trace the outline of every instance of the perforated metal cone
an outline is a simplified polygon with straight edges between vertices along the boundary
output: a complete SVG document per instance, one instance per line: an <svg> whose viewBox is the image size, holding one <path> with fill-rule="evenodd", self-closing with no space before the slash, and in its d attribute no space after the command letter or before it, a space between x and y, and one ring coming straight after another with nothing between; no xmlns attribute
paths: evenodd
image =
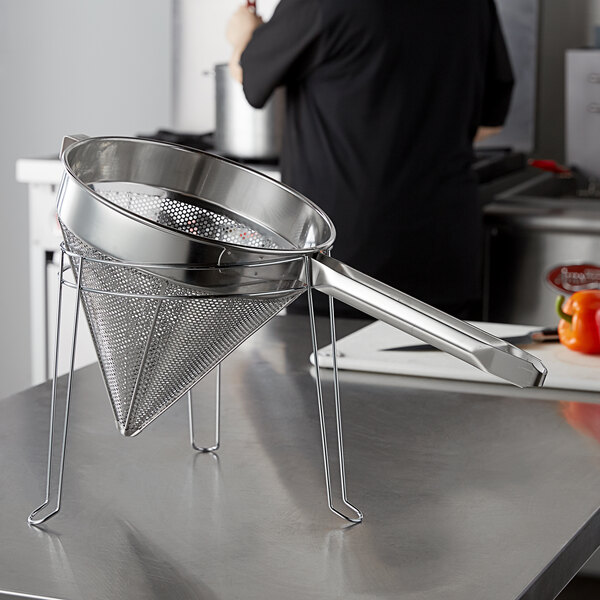
<svg viewBox="0 0 600 600"><path fill-rule="evenodd" d="M81 286L96 291L81 291L81 300L96 350L118 428L123 435L130 436L137 434L182 396L241 343L302 293L302 288L275 294L255 295L214 296L202 289L184 286L144 270L118 264L83 260ZM62 225L67 249L84 257L111 260L75 236ZM81 259L72 258L73 269L76 274Z"/></svg>

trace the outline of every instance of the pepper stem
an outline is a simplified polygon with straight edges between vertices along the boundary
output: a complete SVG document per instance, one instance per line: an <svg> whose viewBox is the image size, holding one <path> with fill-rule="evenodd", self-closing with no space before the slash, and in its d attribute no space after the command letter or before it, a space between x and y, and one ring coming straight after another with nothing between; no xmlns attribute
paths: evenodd
<svg viewBox="0 0 600 600"><path fill-rule="evenodd" d="M563 295L559 295L556 300L555 306L557 314L559 315L559 317L570 324L572 323L572 316L564 312L562 307L565 299Z"/></svg>

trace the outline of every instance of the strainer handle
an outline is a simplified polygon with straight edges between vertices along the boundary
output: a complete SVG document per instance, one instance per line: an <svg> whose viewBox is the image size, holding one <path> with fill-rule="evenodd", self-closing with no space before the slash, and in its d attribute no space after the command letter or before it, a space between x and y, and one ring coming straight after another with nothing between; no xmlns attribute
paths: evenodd
<svg viewBox="0 0 600 600"><path fill-rule="evenodd" d="M320 252L311 259L311 284L314 288L397 328L484 371L502 378L519 387L542 386L547 370L538 358L466 322L462 321L370 277Z"/></svg>

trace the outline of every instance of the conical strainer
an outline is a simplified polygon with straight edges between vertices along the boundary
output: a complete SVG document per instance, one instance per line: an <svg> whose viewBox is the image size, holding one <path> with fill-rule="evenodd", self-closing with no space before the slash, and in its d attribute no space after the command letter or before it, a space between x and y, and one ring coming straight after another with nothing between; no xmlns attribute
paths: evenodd
<svg viewBox="0 0 600 600"><path fill-rule="evenodd" d="M62 225L64 239L70 255L74 273L81 276L81 299L119 430L126 436L137 434L192 387L249 336L304 291L304 284L291 280L275 291L264 292L250 291L254 287L261 287L268 278L268 265L258 265L255 270L262 276L258 284L248 283L246 294L222 294L222 286L212 286L209 290L181 284L143 268L128 265L104 255L84 242ZM221 272L235 270L234 266L220 268ZM171 268L163 267L167 273Z"/></svg>
<svg viewBox="0 0 600 600"><path fill-rule="evenodd" d="M68 250L82 257L82 300L120 430L129 436L139 432L246 338L309 287L322 291L480 368L520 386L541 385L547 372L539 360L527 353L346 266L328 255L336 235L332 222L317 206L291 189L245 167L213 155L166 143L130 138L87 138L77 141L67 139L62 157L65 169L58 196L58 213Z"/></svg>

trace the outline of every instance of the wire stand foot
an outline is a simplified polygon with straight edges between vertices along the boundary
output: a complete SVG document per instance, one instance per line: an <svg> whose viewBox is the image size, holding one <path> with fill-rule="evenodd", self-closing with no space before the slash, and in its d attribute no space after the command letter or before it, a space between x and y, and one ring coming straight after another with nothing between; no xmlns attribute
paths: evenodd
<svg viewBox="0 0 600 600"><path fill-rule="evenodd" d="M341 412L338 369L336 355L335 317L334 313L333 298L329 297L329 305L330 327L333 361L333 379L338 453L339 471L341 490L341 498L344 505L352 511L355 516L348 516L337 509L333 506L329 456L323 398L321 377L319 364L318 353L316 326L312 293L312 287L308 288L308 304L315 370L316 374L316 387L318 404L322 447L328 505L330 510L340 517L354 524L362 523L363 513L348 501L347 495Z"/></svg>
<svg viewBox="0 0 600 600"><path fill-rule="evenodd" d="M212 446L202 447L197 445L195 441L194 426L194 418L192 392L191 390L187 392L189 420L189 429L190 443L193 449L198 452L205 453L214 452L220 448L220 407L221 385L221 363L219 363L216 368L215 417L215 441Z"/></svg>
<svg viewBox="0 0 600 600"><path fill-rule="evenodd" d="M64 283L63 274L65 270L64 263L64 250L61 254L59 276L54 364L49 432L47 471L45 501L28 516L28 524L35 526L39 526L60 511L68 426L77 335L80 299L81 277L83 260L80 258L75 289L77 290L75 310L71 343L71 349L69 371L63 418L61 448L56 482L53 482L54 443L55 429L58 425L56 415L58 367L63 285ZM51 502L52 489L56 489L55 501ZM54 505L47 513L43 514L45 508Z"/></svg>

